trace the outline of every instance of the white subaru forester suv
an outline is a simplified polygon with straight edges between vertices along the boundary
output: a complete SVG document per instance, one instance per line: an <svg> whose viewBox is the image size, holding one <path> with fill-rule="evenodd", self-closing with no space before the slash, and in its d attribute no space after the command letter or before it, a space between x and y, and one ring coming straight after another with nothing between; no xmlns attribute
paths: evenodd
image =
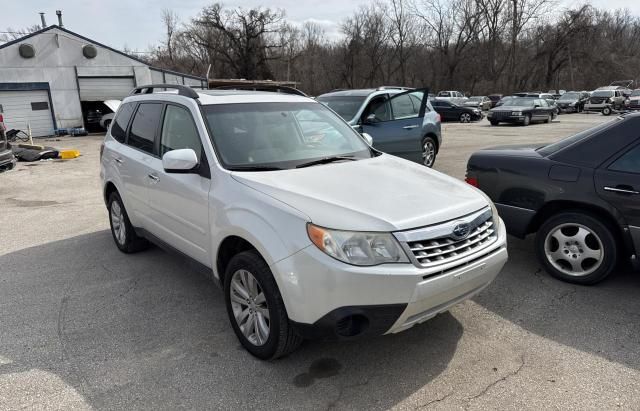
<svg viewBox="0 0 640 411"><path fill-rule="evenodd" d="M477 294L492 282L507 260L506 230L491 201L475 188L424 166L376 151L368 141L325 105L301 96L267 92L207 91L197 93L186 86L152 85L137 88L121 103L101 150L101 176L113 237L118 248L127 254L143 249L149 241L180 253L210 272L223 289L230 322L241 343L250 353L262 359L278 358L294 350L304 338L349 338L395 333L422 322ZM170 88L174 91L158 92L162 88Z"/></svg>

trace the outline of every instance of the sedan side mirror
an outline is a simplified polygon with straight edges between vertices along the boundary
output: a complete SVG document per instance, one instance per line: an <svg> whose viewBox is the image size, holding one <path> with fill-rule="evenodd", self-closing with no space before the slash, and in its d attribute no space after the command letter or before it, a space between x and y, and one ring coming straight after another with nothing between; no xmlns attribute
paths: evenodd
<svg viewBox="0 0 640 411"><path fill-rule="evenodd" d="M372 136L367 133L362 133L362 135L365 140L369 146L372 146L373 144L373 140Z"/></svg>
<svg viewBox="0 0 640 411"><path fill-rule="evenodd" d="M194 150L188 148L184 149L173 150L164 154L162 158L162 162L164 170L169 173L187 173L193 171L198 165L198 161L197 156Z"/></svg>

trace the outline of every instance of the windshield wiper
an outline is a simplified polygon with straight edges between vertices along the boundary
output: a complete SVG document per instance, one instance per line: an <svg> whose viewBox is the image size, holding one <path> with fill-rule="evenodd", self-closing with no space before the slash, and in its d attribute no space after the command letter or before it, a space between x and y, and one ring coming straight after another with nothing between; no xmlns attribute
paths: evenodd
<svg viewBox="0 0 640 411"><path fill-rule="evenodd" d="M228 167L228 170L233 171L270 171L283 170L282 168L271 166L231 166L233 167Z"/></svg>
<svg viewBox="0 0 640 411"><path fill-rule="evenodd" d="M326 157L297 165L296 168L302 168L316 165L325 164L337 161L356 161L357 159L352 156L329 156L331 157Z"/></svg>

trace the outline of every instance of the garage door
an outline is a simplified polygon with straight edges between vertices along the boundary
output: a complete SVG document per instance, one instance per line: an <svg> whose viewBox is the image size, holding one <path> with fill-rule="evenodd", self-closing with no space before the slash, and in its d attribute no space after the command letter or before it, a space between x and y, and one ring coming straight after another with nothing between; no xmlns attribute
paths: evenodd
<svg viewBox="0 0 640 411"><path fill-rule="evenodd" d="M79 77L78 79L80 91L80 101L91 101L120 100L127 96L135 86L133 77L113 77L109 78L105 77Z"/></svg>
<svg viewBox="0 0 640 411"><path fill-rule="evenodd" d="M54 127L49 100L48 94L46 90L32 90L30 91L0 91L0 109L3 115L5 124L8 129L17 129L26 131L29 125L31 126L32 134L35 137L54 135Z"/></svg>

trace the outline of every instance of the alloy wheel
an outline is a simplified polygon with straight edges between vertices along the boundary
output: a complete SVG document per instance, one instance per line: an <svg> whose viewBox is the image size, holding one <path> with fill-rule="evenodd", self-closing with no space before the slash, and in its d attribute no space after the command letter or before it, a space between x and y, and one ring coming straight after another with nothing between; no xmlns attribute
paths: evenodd
<svg viewBox="0 0 640 411"><path fill-rule="evenodd" d="M258 346L262 346L267 342L270 332L270 315L266 298L261 286L255 277L248 270L240 269L233 274L229 290L232 309L235 321L245 338L252 344Z"/></svg>
<svg viewBox="0 0 640 411"><path fill-rule="evenodd" d="M126 229L122 209L118 201L112 201L110 209L110 215L112 226L113 233L116 239L120 245L124 245L126 238Z"/></svg>
<svg viewBox="0 0 640 411"><path fill-rule="evenodd" d="M577 277L589 275L599 268L602 263L604 256L604 248L601 240L595 232L588 227L581 224L566 223L558 226L549 231L545 239L544 248L546 258L552 266L564 274Z"/></svg>
<svg viewBox="0 0 640 411"><path fill-rule="evenodd" d="M422 155L423 159L423 164L428 167L432 167L435 160L436 152L435 146L432 140L428 139L424 142Z"/></svg>
<svg viewBox="0 0 640 411"><path fill-rule="evenodd" d="M469 123L471 120L471 115L468 113L462 113L460 117L460 122L465 123Z"/></svg>

